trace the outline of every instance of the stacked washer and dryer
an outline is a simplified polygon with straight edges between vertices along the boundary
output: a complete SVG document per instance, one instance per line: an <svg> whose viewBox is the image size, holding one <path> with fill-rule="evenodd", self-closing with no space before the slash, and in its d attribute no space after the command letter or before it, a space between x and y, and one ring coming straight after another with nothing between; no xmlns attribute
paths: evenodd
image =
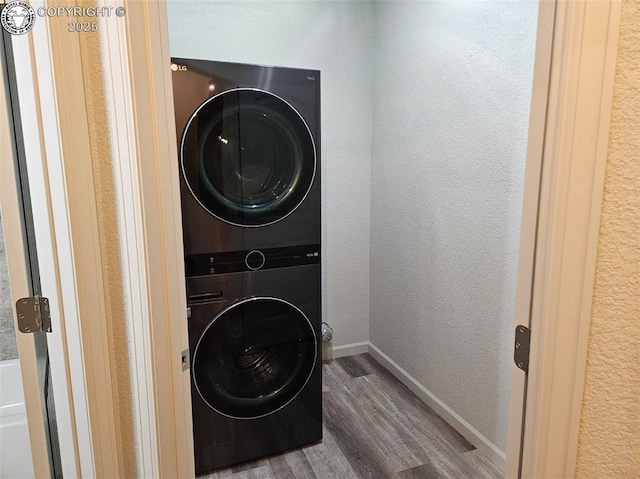
<svg viewBox="0 0 640 479"><path fill-rule="evenodd" d="M193 424L196 474L200 475L230 465L261 457L322 440L320 237L320 79L318 71L174 58L172 63L175 110L181 174L181 191L191 362Z"/></svg>

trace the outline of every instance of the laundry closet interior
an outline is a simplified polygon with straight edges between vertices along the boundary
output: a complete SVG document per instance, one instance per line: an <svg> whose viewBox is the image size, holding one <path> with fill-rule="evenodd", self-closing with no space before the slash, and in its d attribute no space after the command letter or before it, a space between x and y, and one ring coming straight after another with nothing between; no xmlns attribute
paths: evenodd
<svg viewBox="0 0 640 479"><path fill-rule="evenodd" d="M191 65L174 59L284 68L273 73L275 79L292 72L319 72L319 111L299 115L309 125L309 115L320 120L316 130L309 128L318 152L316 177L306 179L319 185L319 242L303 239L283 248L318 246L318 335L320 320L333 328L330 342L318 342L317 360L322 372L323 440L245 462L201 469L199 473L225 477L284 477L499 477L505 461L521 217L538 10L537 1L237 1L168 1L167 12L174 87L190 90L188 83L176 87L175 77ZM247 254L245 264L252 272L270 261L262 248L228 247ZM239 413L224 413L234 432L260 417L265 427L279 428L257 409L251 418L238 420ZM259 297L271 297L282 269L255 271L269 276ZM202 288L195 293L201 303L213 292L205 288L217 275L199 271ZM295 109L299 95L282 92L273 95ZM316 283L293 273L289 289ZM275 316L299 309L290 301L275 306ZM226 300L233 304L233 285L225 283ZM248 238L262 227L257 222L246 227ZM247 302L245 315L259 314L260 309ZM303 194L296 201L297 212L310 200ZM196 104L218 94L214 85ZM220 443L202 446L213 456ZM242 287L262 281L247 275ZM279 404L283 412L300 398ZM429 419L435 424L422 432L419 427ZM453 454L449 460L435 457L441 451ZM359 430L368 431L369 441L357 436ZM254 88L245 88L238 95L251 95ZM183 127L177 119L178 145ZM298 271L305 266L293 266L282 271ZM410 384L417 397L400 383ZM313 248L299 254L314 256ZM294 414L305 414L303 404Z"/></svg>

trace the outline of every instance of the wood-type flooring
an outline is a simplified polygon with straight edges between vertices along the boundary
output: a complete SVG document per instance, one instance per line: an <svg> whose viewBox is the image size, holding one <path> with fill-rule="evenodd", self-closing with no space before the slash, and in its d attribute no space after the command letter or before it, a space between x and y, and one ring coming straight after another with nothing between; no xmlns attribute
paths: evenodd
<svg viewBox="0 0 640 479"><path fill-rule="evenodd" d="M328 360L323 365L323 405L324 437L321 443L297 449L278 455L228 468L203 477L210 479L300 479L304 478L333 479L357 479L361 478L382 479L496 479L502 477L496 468L466 440L368 354Z"/></svg>

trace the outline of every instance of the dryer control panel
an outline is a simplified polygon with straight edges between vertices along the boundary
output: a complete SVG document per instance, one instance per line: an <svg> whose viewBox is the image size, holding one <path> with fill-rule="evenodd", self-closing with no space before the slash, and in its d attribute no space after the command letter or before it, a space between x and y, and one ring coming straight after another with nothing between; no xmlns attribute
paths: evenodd
<svg viewBox="0 0 640 479"><path fill-rule="evenodd" d="M247 250L189 255L185 257L185 269L187 277L219 274L277 268L316 264L320 262L320 244L285 247Z"/></svg>

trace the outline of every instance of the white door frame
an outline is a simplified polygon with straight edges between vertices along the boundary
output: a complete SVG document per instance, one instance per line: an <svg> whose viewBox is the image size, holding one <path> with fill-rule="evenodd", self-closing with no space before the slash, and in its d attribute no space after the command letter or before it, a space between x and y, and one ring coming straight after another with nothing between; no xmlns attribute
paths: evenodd
<svg viewBox="0 0 640 479"><path fill-rule="evenodd" d="M181 355L188 347L187 319L177 152L174 117L172 82L169 67L169 51L166 6L162 1L144 2L125 0L114 4L127 10L123 20L104 18L100 25L110 129L115 139L112 150L123 240L123 269L126 293L130 300L128 318L135 318L131 334L134 410L139 450L138 461L138 477L194 477L190 375L182 366ZM101 1L100 5L115 5L110 1Z"/></svg>
<svg viewBox="0 0 640 479"><path fill-rule="evenodd" d="M622 2L618 0L576 2L569 0L558 0L556 6L544 145L531 306L532 335L521 468L523 478L551 477L568 478L575 476L589 331L602 200Z"/></svg>
<svg viewBox="0 0 640 479"><path fill-rule="evenodd" d="M526 414L522 422L523 396L511 394L506 477L574 477L576 463L597 248L621 7L621 1L584 1L559 0L555 3L541 1L525 186L516 311L516 325L521 324L532 328L528 383L526 387ZM525 375L512 364L512 392L522 389Z"/></svg>
<svg viewBox="0 0 640 479"><path fill-rule="evenodd" d="M48 340L64 477L122 477L119 455L109 345L99 230L90 147L90 134L79 35L66 31L67 21L38 16L34 29L26 35L13 37L21 114L30 184L43 296L50 299L53 329ZM166 104L172 106L170 82L159 88L154 72L146 70L144 59L152 55L145 34L154 34L163 18L161 4L126 3L127 18L99 18L102 39L106 45L104 62L109 94L109 122L114 138L112 155L118 183L119 219L123 240L123 279L129 330L133 405L134 430L136 450L128 452L135 455L139 477L193 477L189 374L182 371L181 352L188 347L184 290L178 182L175 168L176 143L166 118L173 117L173 110L163 113ZM127 45L138 49L135 63L119 54ZM35 9L45 4L41 1L31 1ZM43 453L35 441L32 452ZM156 84L147 91L141 84ZM30 411L30 395L24 398ZM3 125L2 135L8 134L8 128Z"/></svg>
<svg viewBox="0 0 640 479"><path fill-rule="evenodd" d="M51 377L55 399L57 426L60 440L61 466L66 477L80 477L81 464L91 458L87 451L91 446L91 435L86 419L86 379L75 332L73 328L74 312L77 302L75 286L68 276L74 270L63 266L72 264L71 231L69 227L65 184L60 179L60 158L56 151L59 139L56 111L56 97L46 87L52 84L53 73L51 69L49 50L45 48L35 49L34 44L47 44L48 29L40 28L29 35L12 37L20 114L22 123L26 164L29 180L42 295L49 299L50 311L54 319L53 330L48 336ZM42 443L42 433L37 424L42 415L35 414L36 422L30 417L37 405L40 394L34 376L27 374L33 370L30 365L35 359L32 338L18 334L18 343L21 360L27 367L23 374L23 384L30 431L36 474L48 475L42 459L47 457L47 449ZM22 220L14 215L8 216L8 238L13 243L10 261L11 282L14 287L14 274L25 274L16 263L25 257L20 254L18 231L22 231ZM18 199L16 184L2 193L3 205L12 205L11 210L15 211ZM12 155L3 156L3 186L10 181ZM2 123L3 137L7 134L8 124ZM11 291L14 298L18 291Z"/></svg>
<svg viewBox="0 0 640 479"><path fill-rule="evenodd" d="M531 322L530 314L538 221L539 195L549 92L549 82L552 56L556 3L547 1L539 3L537 35L533 74L530 114L521 224L514 322L514 331L517 326L522 325L529 327ZM512 361L507 442L505 477L512 478L518 477L522 444L523 420L526 392L526 374Z"/></svg>
<svg viewBox="0 0 640 479"><path fill-rule="evenodd" d="M556 20L549 32L539 28L538 49L551 48L550 67L537 59L535 77L541 78L549 68L543 148L529 145L524 218L531 218L531 198L539 193L540 203L535 250L531 244L525 254L535 255L535 261L520 272L534 270L533 282L519 281L517 305L533 293L531 307L532 343L521 477L574 477L597 241L620 12L620 0L578 2L561 0L540 3L542 13L552 9ZM165 2L104 1L100 5L125 6L126 17L100 19L106 89L123 248L123 271L132 342L130 348L138 471L140 477L193 477L189 376L181 370L180 353L187 345L177 164ZM55 289L50 296L62 299L51 307L61 321L51 359L61 373L55 402L70 421L60 438L74 448L64 465L69 477L105 476L118 469L110 388L106 333L87 312L87 302L97 300L99 317L104 319L104 292L100 291L101 258L93 205L92 175L86 155L88 135L77 37L40 24L33 32L36 86L40 109L42 151L40 168L42 204L51 225L41 242L51 244L48 275L55 280ZM516 477L518 462L513 450L519 445L517 428L510 427L507 477ZM544 158L541 183L531 175ZM521 421L512 407L510 423ZM542 115L537 101L531 115Z"/></svg>
<svg viewBox="0 0 640 479"><path fill-rule="evenodd" d="M5 249L10 282L12 304L21 298L31 296L31 280L28 268L28 257L25 245L25 235L22 212L21 197L17 184L18 175L14 161L16 153L14 143L11 106L7 103L8 86L5 81L4 75L0 75L0 209L2 213L2 226L4 231ZM45 427L46 420L44 406L40 400L42 393L38 376L38 359L33 335L19 333L16 326L16 342L19 356L24 396L35 399L25 402L33 467L34 477L50 479L51 475L47 443L48 439Z"/></svg>

